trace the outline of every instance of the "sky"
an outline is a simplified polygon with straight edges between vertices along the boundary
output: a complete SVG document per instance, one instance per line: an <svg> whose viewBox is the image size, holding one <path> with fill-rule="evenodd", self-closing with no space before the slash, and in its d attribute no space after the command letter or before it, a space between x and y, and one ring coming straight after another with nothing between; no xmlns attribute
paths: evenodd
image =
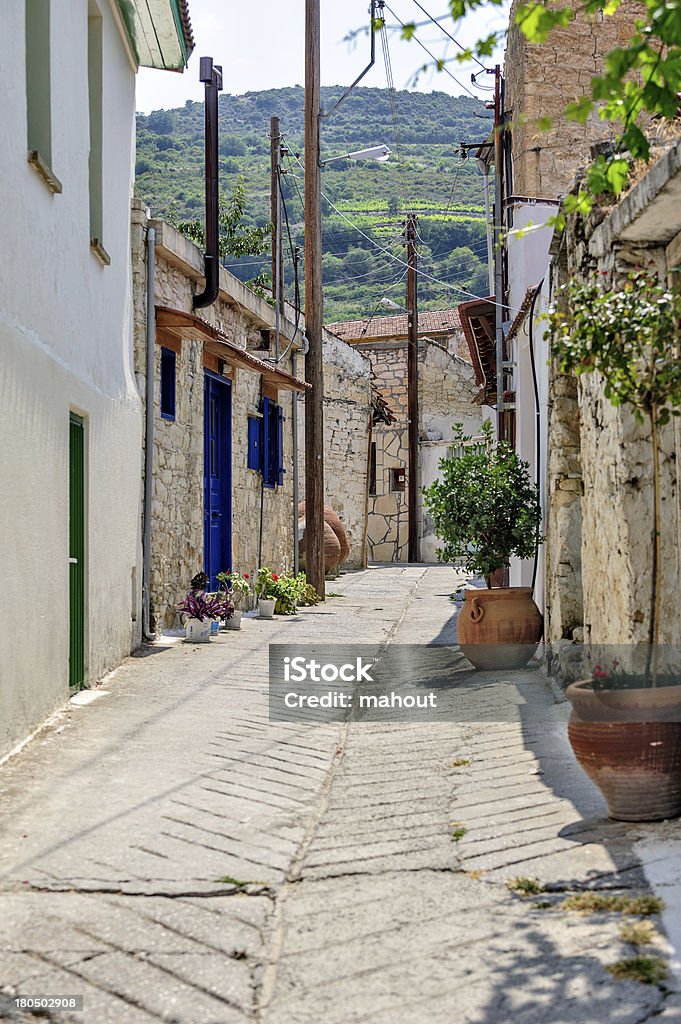
<svg viewBox="0 0 681 1024"><path fill-rule="evenodd" d="M198 80L199 56L210 56L223 67L224 92L234 94L304 84L304 26L305 0L260 0L259 4L233 0L188 0L196 47L183 74L141 68L137 77L136 107L139 112L182 106L187 99L202 101L204 88ZM413 88L427 92L438 90L454 95L466 95L466 87L482 99L489 99L489 93L477 90L470 84L470 72L479 68L453 62L446 65L457 82L445 72L421 72L415 85L412 77L431 58L415 40L401 41L398 22L427 21L413 0L391 0L385 11L386 23L399 29L387 35L394 82L396 89ZM368 24L368 0L320 0L321 14L321 85L349 85L369 61L369 40L362 33L353 44L344 40L348 33ZM478 10L456 26L449 17L441 25L466 46L494 29L505 28L508 7ZM416 38L437 58L452 58L458 51L439 26L430 22L417 29ZM376 65L363 80L361 85L387 87L387 78L381 43L377 38ZM447 13L446 0L423 0L421 6L435 19Z"/></svg>

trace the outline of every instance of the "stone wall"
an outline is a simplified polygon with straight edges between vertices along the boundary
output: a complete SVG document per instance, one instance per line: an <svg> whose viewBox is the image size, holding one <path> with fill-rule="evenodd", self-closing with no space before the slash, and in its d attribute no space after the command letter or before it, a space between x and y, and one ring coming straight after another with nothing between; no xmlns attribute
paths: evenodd
<svg viewBox="0 0 681 1024"><path fill-rule="evenodd" d="M324 380L324 405L325 501L338 515L346 531L350 547L350 553L344 565L348 568L363 568L367 560L367 478L369 427L371 406L370 362L344 342L325 330L323 338ZM304 471L301 475L301 489L304 493Z"/></svg>
<svg viewBox="0 0 681 1024"><path fill-rule="evenodd" d="M191 577L204 567L203 511L204 501L204 353L202 340L185 340L176 345L176 414L174 422L160 417L160 357L163 335L159 333L155 350L156 387L155 399L151 585L152 625L159 630L177 625L176 605L186 594ZM247 469L247 417L258 413L262 380L259 373L237 368L232 371L232 567L253 574L260 563L281 570L293 565L294 528L292 490L291 392L279 391L277 400L284 410L284 485L274 489L262 488L260 473ZM165 224L151 221L158 233L156 268L156 304L191 311L192 285L199 276L196 269L198 250ZM140 395L145 395L146 301L145 213L140 204L133 208L133 274L135 301L135 366ZM259 348L262 344L261 330L266 326L249 308L230 300L226 275L222 277L219 299L207 310L201 311L205 319L221 329L229 339L243 348ZM281 363L281 369L291 372L291 355ZM261 501L262 505L262 557L259 561ZM192 262L186 263L181 255L188 251Z"/></svg>
<svg viewBox="0 0 681 1024"><path fill-rule="evenodd" d="M579 567L585 640L600 643L637 643L646 641L650 610L652 531L652 453L649 426L637 423L626 407L615 409L603 394L603 382L597 374L587 374L576 383L554 378L554 401L549 442L555 467L561 460L566 470L573 468L576 492L581 471L583 494L581 498L581 566L574 565L576 519L562 500L560 484L551 491L550 530L551 572L561 565L567 565L574 578L571 586L551 604L551 639L568 636L579 605ZM633 267L647 269L664 281L671 273L681 247L681 216L677 197L681 191L681 144L677 144L621 201L609 210L598 208L586 222L571 217L563 241L563 258L557 267L556 286L568 279L598 278L605 289L620 284ZM662 642L681 643L681 620L677 611L681 570L679 467L681 463L681 438L674 424L660 430L662 519L661 535L662 553Z"/></svg>
<svg viewBox="0 0 681 1024"><path fill-rule="evenodd" d="M603 56L616 45L625 46L634 31L634 20L643 10L643 4L625 0L614 15L606 17L601 14L588 18L579 13L567 28L554 30L544 44L530 44L515 24L515 16L520 0L514 0L510 15L510 25L504 66L506 85L506 109L511 112L513 147L513 194L523 196L554 198L567 193L578 166L588 163L590 146L595 140L612 138L612 128L594 113L584 125L565 120L564 109L567 103L589 93L592 78L603 70ZM547 131L540 131L538 120L543 117L552 117L552 127Z"/></svg>

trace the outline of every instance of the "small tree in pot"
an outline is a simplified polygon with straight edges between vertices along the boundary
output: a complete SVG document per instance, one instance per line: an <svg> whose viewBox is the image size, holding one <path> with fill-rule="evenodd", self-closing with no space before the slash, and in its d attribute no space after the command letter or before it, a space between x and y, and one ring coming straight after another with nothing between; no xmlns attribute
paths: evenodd
<svg viewBox="0 0 681 1024"><path fill-rule="evenodd" d="M542 538L540 534L541 512L537 486L531 482L527 463L520 459L509 443L494 440L490 421L482 424L482 439L477 443L463 432L462 424L456 424L453 436L458 449L451 458L440 460L441 477L423 491L425 507L432 517L436 534L444 543L438 552L439 560L461 564L470 574L484 577L488 591L468 591L458 622L458 636L462 651L479 668L518 667L525 665L536 649L542 630L541 616L532 599L531 588L491 588L494 571L509 565L512 556L524 559L533 557Z"/></svg>

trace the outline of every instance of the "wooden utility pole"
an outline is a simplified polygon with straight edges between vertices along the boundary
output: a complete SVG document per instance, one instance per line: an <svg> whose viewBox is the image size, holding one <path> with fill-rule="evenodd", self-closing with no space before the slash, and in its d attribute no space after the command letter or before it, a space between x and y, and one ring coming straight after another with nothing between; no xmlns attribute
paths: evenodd
<svg viewBox="0 0 681 1024"><path fill-rule="evenodd" d="M406 302L408 317L407 379L408 401L408 450L409 454L408 471L408 562L416 562L420 560L419 550L417 509L418 501L418 448L419 426L418 373L418 326L416 229L417 219L414 213L407 214L406 229L407 259L407 283Z"/></svg>
<svg viewBox="0 0 681 1024"><path fill-rule="evenodd" d="M272 291L273 299L278 306L281 313L284 313L284 283L282 251L281 197L280 184L280 168L281 146L280 122L278 117L272 116L270 122L271 181L272 259Z"/></svg>
<svg viewBox="0 0 681 1024"><path fill-rule="evenodd" d="M494 227L495 262L494 268L495 288L495 347L496 381L497 440L505 440L505 407L504 403L505 387L503 315L504 309L502 252L503 204L502 95L502 80L501 67L497 65L494 71L495 81L494 104L494 154L495 176Z"/></svg>
<svg viewBox="0 0 681 1024"><path fill-rule="evenodd" d="M324 542L324 502L323 369L322 339L323 317L322 275L321 186L320 145L320 0L306 0L305 73L305 324L309 347L305 362L305 379L311 386L305 398L305 530L307 579L316 589L322 599L325 595Z"/></svg>

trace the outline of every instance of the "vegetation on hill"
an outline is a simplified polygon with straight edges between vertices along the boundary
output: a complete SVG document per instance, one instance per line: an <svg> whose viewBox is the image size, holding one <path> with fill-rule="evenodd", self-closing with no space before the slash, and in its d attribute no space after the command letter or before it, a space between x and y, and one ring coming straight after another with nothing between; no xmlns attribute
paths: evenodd
<svg viewBox="0 0 681 1024"><path fill-rule="evenodd" d="M415 211L419 217L419 305L423 309L448 307L466 299L468 293L488 293L482 179L473 160L461 160L460 142L483 141L489 132L489 115L481 101L434 92L429 94L357 87L333 115L322 121L322 159L383 143L392 149L388 163L336 161L326 166L322 174L325 318L327 322L371 315L379 310L384 295L399 303L404 293L404 221L406 212ZM271 115L279 116L287 152L282 164L282 186L289 232L285 231L285 280L289 299L294 296L294 266L290 249L303 248L303 88L296 87L237 95L220 95L220 188L227 201L243 177L247 188L240 228L245 231L265 226L269 220L270 159L268 134ZM203 218L203 104L188 101L184 107L137 116L137 194L151 206L154 214L179 222ZM227 267L244 281L250 280L269 270L269 255L225 256ZM327 110L342 93L341 87L322 88L322 104ZM302 252L299 272L302 287Z"/></svg>

